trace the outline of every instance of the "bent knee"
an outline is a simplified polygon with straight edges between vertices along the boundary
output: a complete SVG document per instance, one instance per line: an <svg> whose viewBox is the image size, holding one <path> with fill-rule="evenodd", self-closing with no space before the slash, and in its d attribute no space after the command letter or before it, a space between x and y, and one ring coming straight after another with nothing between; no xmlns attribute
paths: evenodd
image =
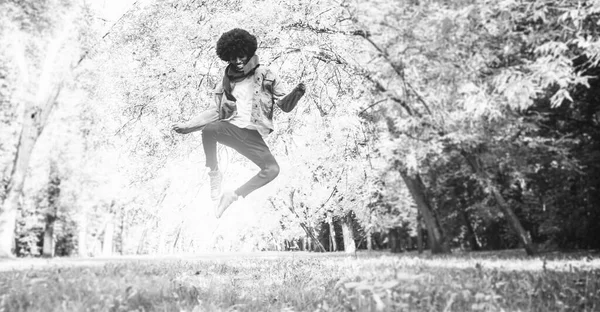
<svg viewBox="0 0 600 312"><path fill-rule="evenodd" d="M279 174L280 172L280 168L278 164L277 163L273 163L268 165L263 169L263 172L266 178L270 180L272 180L276 178Z"/></svg>

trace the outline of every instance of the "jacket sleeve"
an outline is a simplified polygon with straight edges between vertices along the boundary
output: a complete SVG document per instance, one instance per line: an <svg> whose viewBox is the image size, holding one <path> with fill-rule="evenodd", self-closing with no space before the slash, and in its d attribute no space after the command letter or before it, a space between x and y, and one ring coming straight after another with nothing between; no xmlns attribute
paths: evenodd
<svg viewBox="0 0 600 312"><path fill-rule="evenodd" d="M212 92L214 100L214 103L211 103L207 109L188 121L185 126L192 132L202 130L206 125L219 119L219 113L218 109L221 98L223 92L221 84L218 84Z"/></svg>
<svg viewBox="0 0 600 312"><path fill-rule="evenodd" d="M222 83L218 82L214 89L213 89L212 93L214 97L214 109L217 110L220 105L221 99L223 95L224 91L223 88Z"/></svg>
<svg viewBox="0 0 600 312"><path fill-rule="evenodd" d="M280 80L277 74L272 73L273 77L273 82L272 93L275 99L277 106L281 108L285 112L289 112L293 110L300 100L304 94L304 91L294 88L291 92L286 94L286 88L284 84Z"/></svg>
<svg viewBox="0 0 600 312"><path fill-rule="evenodd" d="M206 125L210 123L218 120L219 114L212 104L209 108L190 120L186 123L186 127L192 132L202 130Z"/></svg>

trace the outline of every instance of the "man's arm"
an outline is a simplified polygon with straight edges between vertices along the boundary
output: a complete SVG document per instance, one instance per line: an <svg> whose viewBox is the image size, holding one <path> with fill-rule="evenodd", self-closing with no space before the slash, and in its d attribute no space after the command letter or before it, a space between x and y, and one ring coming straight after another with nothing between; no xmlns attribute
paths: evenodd
<svg viewBox="0 0 600 312"><path fill-rule="evenodd" d="M279 77L273 73L274 77L273 81L272 92L275 97L283 96L284 97L276 101L277 106L278 106L285 112L289 112L293 110L299 101L303 96L305 92L306 88L305 83L299 83L290 93L286 95L285 87L280 81Z"/></svg>
<svg viewBox="0 0 600 312"><path fill-rule="evenodd" d="M304 83L299 83L292 91L277 102L277 105L285 112L289 112L293 110L299 101L305 93L306 88Z"/></svg>
<svg viewBox="0 0 600 312"><path fill-rule="evenodd" d="M208 110L204 111L197 116L193 118L187 122L181 123L177 123L173 124L172 129L176 132L181 134L185 134L201 130L208 124L212 122L217 121L219 116L215 108L211 106Z"/></svg>
<svg viewBox="0 0 600 312"><path fill-rule="evenodd" d="M176 123L172 125L172 129L176 132L181 134L185 134L201 130L208 124L212 122L217 121L219 118L218 108L221 98L223 90L217 86L213 93L215 103L209 106L209 108L187 122Z"/></svg>

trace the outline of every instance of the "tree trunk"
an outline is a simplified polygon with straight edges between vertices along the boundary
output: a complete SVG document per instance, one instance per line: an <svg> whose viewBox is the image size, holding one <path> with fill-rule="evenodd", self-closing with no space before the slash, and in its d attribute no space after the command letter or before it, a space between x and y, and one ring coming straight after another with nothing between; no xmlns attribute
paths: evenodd
<svg viewBox="0 0 600 312"><path fill-rule="evenodd" d="M43 243L43 247L42 256L47 258L55 256L54 255L54 220L51 220L51 216L47 216L46 219L47 220L44 233Z"/></svg>
<svg viewBox="0 0 600 312"><path fill-rule="evenodd" d="M449 253L450 251L449 247L446 241L441 228L428 199L425 192L425 187L419 175L410 176L406 170L402 169L400 173L412 196L422 217L423 217L426 225L430 242L430 246L432 254Z"/></svg>
<svg viewBox="0 0 600 312"><path fill-rule="evenodd" d="M146 237L148 232L148 227L145 227L140 238L137 249L136 254L140 255L144 253Z"/></svg>
<svg viewBox="0 0 600 312"><path fill-rule="evenodd" d="M373 249L372 234L372 230L373 229L369 228L366 233L367 250L370 251L374 250Z"/></svg>
<svg viewBox="0 0 600 312"><path fill-rule="evenodd" d="M0 257L13 257L14 234L16 222L17 212L26 176L30 158L33 148L37 139L36 121L35 120L37 115L31 107L25 115L17 147L17 151L13 161L13 166L7 192L7 196L0 212Z"/></svg>
<svg viewBox="0 0 600 312"><path fill-rule="evenodd" d="M352 253L356 252L356 247L352 225L352 221L351 214L349 213L343 218L342 223L342 230L344 245L344 251L347 253Z"/></svg>
<svg viewBox="0 0 600 312"><path fill-rule="evenodd" d="M115 250L119 255L123 255L124 250L125 230L125 210L123 205L120 210L119 217L118 230L116 242Z"/></svg>
<svg viewBox="0 0 600 312"><path fill-rule="evenodd" d="M46 222L44 232L42 256L47 258L54 257L55 253L54 238L54 227L57 217L56 215L57 211L53 209L52 211L46 214Z"/></svg>
<svg viewBox="0 0 600 312"><path fill-rule="evenodd" d="M172 246L172 252L173 252L177 249L177 245L180 238L183 227L183 222L184 224L183 220L178 227L176 236Z"/></svg>
<svg viewBox="0 0 600 312"><path fill-rule="evenodd" d="M104 233L102 248L102 255L105 256L111 256L113 251L114 226L114 223L111 215L111 219L107 222Z"/></svg>
<svg viewBox="0 0 600 312"><path fill-rule="evenodd" d="M529 236L523 227L519 219L503 197L493 181L488 176L480 164L480 161L478 157L463 150L461 153L471 168L476 174L486 185L492 195L495 199L511 227L517 234L521 243L529 256L535 255L536 251L535 246L533 245Z"/></svg>
<svg viewBox="0 0 600 312"><path fill-rule="evenodd" d="M536 254L536 249L531 241L530 237L523 227L520 221L512 209L504 199L494 185L489 188L499 205L501 210L508 220L509 223L513 229L518 235L521 243L526 251L527 255L532 256Z"/></svg>
<svg viewBox="0 0 600 312"><path fill-rule="evenodd" d="M418 252L420 255L423 251L423 238L422 219L420 211L418 211L417 214L417 244Z"/></svg>
<svg viewBox="0 0 600 312"><path fill-rule="evenodd" d="M13 253L15 248L15 238L14 233L16 222L18 202L19 199L9 195L4 205L3 210L0 214L0 258L10 258L14 257Z"/></svg>
<svg viewBox="0 0 600 312"><path fill-rule="evenodd" d="M274 246L276 251L281 251L282 249L282 244L275 236L272 232L269 232L272 243ZM270 248L269 249L270 251Z"/></svg>
<svg viewBox="0 0 600 312"><path fill-rule="evenodd" d="M328 223L329 227L330 249L330 251L333 252L337 251L337 247L336 236L334 225L333 218L331 218Z"/></svg>
<svg viewBox="0 0 600 312"><path fill-rule="evenodd" d="M87 257L88 255L87 240L87 219L86 215L85 210L81 212L80 213L80 218L78 226L78 253L79 257Z"/></svg>
<svg viewBox="0 0 600 312"><path fill-rule="evenodd" d="M309 237L315 242L320 252L326 252L325 248L324 247L318 239L317 239L313 228L310 226L301 221L299 221L300 226L301 226L307 235ZM294 207L294 195L295 191L293 189L290 193L290 204L287 208L299 219L297 220L301 220ZM271 201L272 207L276 208L274 203L275 202Z"/></svg>
<svg viewBox="0 0 600 312"><path fill-rule="evenodd" d="M471 250L475 251L479 251L481 249L477 241L474 230L467 212L466 213L465 208L464 208L460 210L461 219L462 219L467 231L467 235L469 243Z"/></svg>
<svg viewBox="0 0 600 312"><path fill-rule="evenodd" d="M307 235L307 238L311 238L312 240L316 242L318 249L320 252L324 252L326 251L321 242L317 240L315 235L314 233L314 229L303 222L300 222L300 225L303 229ZM291 206L290 209L294 211L295 212Z"/></svg>
<svg viewBox="0 0 600 312"><path fill-rule="evenodd" d="M395 228L390 228L388 231L388 240L390 248L391 253L399 253L402 251L401 247L400 232L399 234L400 229L397 227L393 227Z"/></svg>
<svg viewBox="0 0 600 312"><path fill-rule="evenodd" d="M54 236L54 227L57 217L60 193L60 185L61 181L59 176L56 162L53 159L50 163L50 174L47 192L48 200L48 210L45 217L46 220L44 233L42 255L44 257L52 257L55 255Z"/></svg>

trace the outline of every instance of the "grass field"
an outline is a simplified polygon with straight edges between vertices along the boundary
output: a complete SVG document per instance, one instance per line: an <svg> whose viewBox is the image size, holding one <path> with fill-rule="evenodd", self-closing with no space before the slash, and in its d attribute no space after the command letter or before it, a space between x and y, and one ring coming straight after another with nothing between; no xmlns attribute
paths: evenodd
<svg viewBox="0 0 600 312"><path fill-rule="evenodd" d="M0 260L0 311L600 311L600 260L597 254L549 254L529 259L519 251L496 253L467 253L441 257L408 253L396 255L377 253L361 253L350 256L342 254L276 253L232 254L156 257L131 257L107 259L52 259Z"/></svg>

